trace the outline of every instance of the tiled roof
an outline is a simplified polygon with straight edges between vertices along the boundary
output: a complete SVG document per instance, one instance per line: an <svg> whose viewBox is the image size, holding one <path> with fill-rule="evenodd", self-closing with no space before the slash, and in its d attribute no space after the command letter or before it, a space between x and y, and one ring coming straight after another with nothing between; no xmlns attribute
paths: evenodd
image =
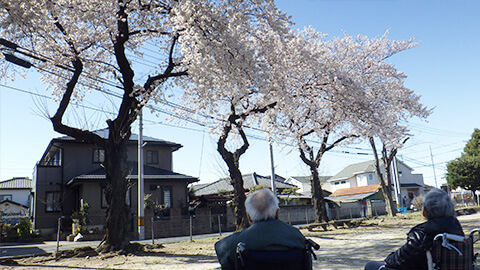
<svg viewBox="0 0 480 270"><path fill-rule="evenodd" d="M23 208L28 209L29 207L27 206L14 201L6 200L2 200L4 201L0 201L0 205L7 204L11 204L16 205Z"/></svg>
<svg viewBox="0 0 480 270"><path fill-rule="evenodd" d="M372 185L356 187L340 189L336 190L335 192L330 195L330 197L349 196L360 194L375 193L380 189L380 184L374 184L376 185Z"/></svg>
<svg viewBox="0 0 480 270"><path fill-rule="evenodd" d="M417 183L400 183L400 186L403 188L423 188L423 186Z"/></svg>
<svg viewBox="0 0 480 270"><path fill-rule="evenodd" d="M291 176L290 178L294 179L302 183L306 184L310 184L312 176ZM330 176L319 176L320 181L321 183L325 183L328 182L326 181L332 177Z"/></svg>
<svg viewBox="0 0 480 270"><path fill-rule="evenodd" d="M378 192L369 192L371 193L367 193L351 195L332 197L330 196L325 198L335 202L354 202L356 201L368 199L370 197L376 194Z"/></svg>
<svg viewBox="0 0 480 270"><path fill-rule="evenodd" d="M31 189L32 187L32 180L28 178L18 177L3 181L0 182L0 189Z"/></svg>
<svg viewBox="0 0 480 270"><path fill-rule="evenodd" d="M190 183L199 181L198 178L166 170L145 165L144 168L144 180L148 181L159 180L169 180L182 181L186 181ZM67 185L70 185L76 182L80 181L101 180L105 180L105 171L103 167L94 171L75 177L68 182ZM126 177L129 179L138 179L138 165L134 162L129 162L130 174Z"/></svg>
<svg viewBox="0 0 480 270"><path fill-rule="evenodd" d="M290 178L294 179L302 183L306 184L310 183L311 179L311 176L291 176Z"/></svg>
<svg viewBox="0 0 480 270"><path fill-rule="evenodd" d="M217 194L219 190L233 191L233 187L230 183L230 178L223 178L221 179L206 185L198 186L194 186L195 194L196 196ZM261 185L269 187L271 186L271 181L270 177L261 176L255 173L243 175L244 187L247 190L256 185ZM277 188L281 189L292 188L296 187L295 185L284 183L276 179L275 183Z"/></svg>

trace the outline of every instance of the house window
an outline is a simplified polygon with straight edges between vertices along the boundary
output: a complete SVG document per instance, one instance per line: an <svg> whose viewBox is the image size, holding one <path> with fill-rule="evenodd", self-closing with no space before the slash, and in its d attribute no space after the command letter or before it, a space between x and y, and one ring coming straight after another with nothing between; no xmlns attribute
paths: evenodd
<svg viewBox="0 0 480 270"><path fill-rule="evenodd" d="M151 150L147 150L146 153L146 163L149 164L158 164L158 151Z"/></svg>
<svg viewBox="0 0 480 270"><path fill-rule="evenodd" d="M368 180L369 182L373 181L373 174L368 174Z"/></svg>
<svg viewBox="0 0 480 270"><path fill-rule="evenodd" d="M101 208L106 208L108 207L108 203L106 199L105 190L106 192L106 187L101 187L101 195L100 193L101 199Z"/></svg>
<svg viewBox="0 0 480 270"><path fill-rule="evenodd" d="M130 208L131 204L131 189L128 189L126 192L126 203Z"/></svg>
<svg viewBox="0 0 480 270"><path fill-rule="evenodd" d="M0 202L6 200L12 201L12 195L8 194L3 194L5 195L0 195Z"/></svg>
<svg viewBox="0 0 480 270"><path fill-rule="evenodd" d="M45 159L44 165L49 166L61 166L61 162L62 150L63 149L59 148L54 151L49 152L46 156Z"/></svg>
<svg viewBox="0 0 480 270"><path fill-rule="evenodd" d="M170 186L162 186L161 189L162 198L161 199L161 204L156 204L154 210L154 215L156 220L163 219L170 219L170 215L171 215L170 211L172 206L172 187Z"/></svg>
<svg viewBox="0 0 480 270"><path fill-rule="evenodd" d="M105 160L105 150L103 149L94 149L93 152L93 162L96 163L103 163Z"/></svg>
<svg viewBox="0 0 480 270"><path fill-rule="evenodd" d="M172 192L172 188L168 186L169 187L163 187L163 205L167 208L171 208L171 204L172 200L171 196Z"/></svg>
<svg viewBox="0 0 480 270"><path fill-rule="evenodd" d="M346 181L341 181L340 184L346 184Z"/></svg>
<svg viewBox="0 0 480 270"><path fill-rule="evenodd" d="M45 211L48 212L56 212L60 211L60 192L46 192L45 201L46 206Z"/></svg>

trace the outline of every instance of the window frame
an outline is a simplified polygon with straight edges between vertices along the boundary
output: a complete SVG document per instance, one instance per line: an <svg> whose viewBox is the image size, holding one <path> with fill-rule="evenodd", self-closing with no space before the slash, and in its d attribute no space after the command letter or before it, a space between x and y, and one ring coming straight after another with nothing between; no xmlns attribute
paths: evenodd
<svg viewBox="0 0 480 270"><path fill-rule="evenodd" d="M42 163L43 166L54 167L61 167L63 162L62 160L63 158L63 149L59 147L55 149L57 150L51 151L50 151L46 154L45 158Z"/></svg>
<svg viewBox="0 0 480 270"><path fill-rule="evenodd" d="M106 195L105 194L106 188L105 186L101 186L100 191L100 200L101 204L100 202L101 209L106 209L108 207L108 203L106 199Z"/></svg>
<svg viewBox="0 0 480 270"><path fill-rule="evenodd" d="M159 151L157 150L146 150L146 154L145 152L146 157L145 158L146 164L159 164Z"/></svg>
<svg viewBox="0 0 480 270"><path fill-rule="evenodd" d="M105 150L100 148L95 148L97 149L93 149L92 154L92 162L95 164L99 164L104 163L105 159Z"/></svg>
<svg viewBox="0 0 480 270"><path fill-rule="evenodd" d="M172 186L161 186L161 192L162 204L166 206L164 207L171 208L172 208L173 199L172 201L173 190ZM168 191L169 193L169 198L168 207L165 200L165 192Z"/></svg>
<svg viewBox="0 0 480 270"><path fill-rule="evenodd" d="M46 191L45 194L45 212L48 213L53 213L60 212L61 210L61 202L60 204L61 198L61 192L59 191ZM51 204L50 205L49 196L51 193L53 196ZM51 206L52 210L49 209Z"/></svg>

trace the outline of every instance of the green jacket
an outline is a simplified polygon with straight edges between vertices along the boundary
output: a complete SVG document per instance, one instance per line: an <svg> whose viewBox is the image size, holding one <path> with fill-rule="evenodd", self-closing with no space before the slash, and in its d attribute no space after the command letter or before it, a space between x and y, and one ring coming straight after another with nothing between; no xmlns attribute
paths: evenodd
<svg viewBox="0 0 480 270"><path fill-rule="evenodd" d="M235 233L218 241L215 245L215 250L219 261L223 270L235 269L236 249L238 243L243 242L247 250L286 250L294 248L305 248L305 238L298 229L285 223L282 221L273 219L254 223L248 228L240 232Z"/></svg>

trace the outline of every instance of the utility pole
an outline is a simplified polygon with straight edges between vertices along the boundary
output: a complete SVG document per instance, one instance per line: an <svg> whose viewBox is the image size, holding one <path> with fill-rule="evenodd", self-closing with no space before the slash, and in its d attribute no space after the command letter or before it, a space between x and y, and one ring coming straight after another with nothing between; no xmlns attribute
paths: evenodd
<svg viewBox="0 0 480 270"><path fill-rule="evenodd" d="M396 203L397 201L397 207L401 207L402 206L401 203L402 198L401 197L401 187L399 181L398 172L397 161L396 156L393 157L392 166L392 172L394 188Z"/></svg>
<svg viewBox="0 0 480 270"><path fill-rule="evenodd" d="M435 187L438 188L438 185L436 175L434 163L432 151L431 146L429 146L430 148L431 159L433 171L435 183Z"/></svg>
<svg viewBox="0 0 480 270"><path fill-rule="evenodd" d="M271 187L273 192L276 197L277 195L276 191L275 178L275 171L274 166L273 151L272 140L273 139L269 138L270 157L271 163Z"/></svg>
<svg viewBox="0 0 480 270"><path fill-rule="evenodd" d="M138 234L139 240L145 240L145 234L144 211L144 175L143 171L144 167L143 162L143 119L142 110L141 108L138 115L139 117L139 126L138 149ZM153 228L153 222L152 225Z"/></svg>

